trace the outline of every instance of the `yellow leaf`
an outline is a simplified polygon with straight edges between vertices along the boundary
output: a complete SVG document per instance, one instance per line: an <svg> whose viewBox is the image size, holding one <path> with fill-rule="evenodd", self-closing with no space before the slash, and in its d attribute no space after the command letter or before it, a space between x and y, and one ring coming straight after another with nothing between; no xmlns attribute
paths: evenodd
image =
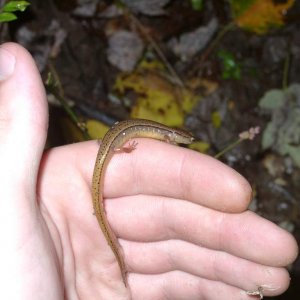
<svg viewBox="0 0 300 300"><path fill-rule="evenodd" d="M195 142L188 146L189 148L197 151L203 153L207 153L208 149L209 151L210 145L210 144L206 142L202 141L198 141L196 142Z"/></svg>
<svg viewBox="0 0 300 300"><path fill-rule="evenodd" d="M151 60L151 61L144 59L146 60L142 60L138 67L144 70L157 70L164 71L164 66L160 61L156 60Z"/></svg>
<svg viewBox="0 0 300 300"><path fill-rule="evenodd" d="M169 82L166 77L157 72L143 69L144 71L138 70L130 74L123 74L118 76L114 87L116 91L122 95L128 90L130 90L135 94L136 100L130 114L131 118L143 118L157 121L170 126L181 127L184 122L185 113L190 112L199 99L200 98L194 95L192 91L176 86Z"/></svg>
<svg viewBox="0 0 300 300"><path fill-rule="evenodd" d="M131 114L131 118L143 118L153 120L167 125L173 127L180 127L183 125L184 117L183 111L179 107L173 99L169 97L169 95L159 91L153 91L149 93L147 98L139 97L136 104L132 109Z"/></svg>
<svg viewBox="0 0 300 300"><path fill-rule="evenodd" d="M221 117L218 111L216 111L211 114L212 124L213 124L215 128L220 128L221 124Z"/></svg>
<svg viewBox="0 0 300 300"><path fill-rule="evenodd" d="M181 97L182 101L182 109L183 109L185 113L190 113L194 107L196 103L200 100L200 96L198 95L193 95L195 94L191 91L187 89L181 89L180 93L181 93L180 99Z"/></svg>
<svg viewBox="0 0 300 300"><path fill-rule="evenodd" d="M256 0L250 5L248 9L243 12L243 13L236 17L235 22L238 26L247 30L252 31L258 34L263 34L267 32L271 27L281 27L284 23L283 18L289 8L294 4L295 0L287 0L286 3L279 4L275 4L272 0Z"/></svg>
<svg viewBox="0 0 300 300"><path fill-rule="evenodd" d="M63 137L65 143L71 143L83 141L85 140L83 134L75 124L68 118L63 118L60 120L61 124L61 133ZM92 139L102 139L105 133L108 131L109 127L98 121L94 120L87 120L85 124L88 132Z"/></svg>
<svg viewBox="0 0 300 300"><path fill-rule="evenodd" d="M84 141L84 137L82 132L80 130L70 119L71 118L63 117L58 119L58 121L60 125L61 132L60 132L63 138L65 144L66 143L72 143L77 142Z"/></svg>
<svg viewBox="0 0 300 300"><path fill-rule="evenodd" d="M87 120L86 125L86 129L87 127L88 132L92 139L102 139L106 132L108 131L109 127L98 121L94 120Z"/></svg>
<svg viewBox="0 0 300 300"><path fill-rule="evenodd" d="M218 83L214 81L209 80L204 78L199 77L195 77L191 79L190 79L187 84L189 85L187 86L193 90L201 90L201 94L206 96L211 94L215 91L216 91L218 87Z"/></svg>

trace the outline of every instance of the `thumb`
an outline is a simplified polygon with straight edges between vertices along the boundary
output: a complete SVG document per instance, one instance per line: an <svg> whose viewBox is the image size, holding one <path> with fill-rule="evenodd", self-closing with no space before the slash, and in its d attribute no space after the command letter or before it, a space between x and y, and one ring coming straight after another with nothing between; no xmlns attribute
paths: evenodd
<svg viewBox="0 0 300 300"><path fill-rule="evenodd" d="M35 201L36 196L36 183L39 165L45 142L47 129L47 106L44 88L39 73L31 56L26 50L17 44L9 43L0 46L0 218L1 222L0 231L1 240L0 255L0 282L5 283L2 287L6 290L16 294L16 280L20 279L20 269L31 268L29 264L25 264L24 257L28 260L33 251L27 251L27 257L21 254L28 244L32 244L32 233L34 228L39 228L36 221L37 217Z"/></svg>
<svg viewBox="0 0 300 300"><path fill-rule="evenodd" d="M19 192L21 188L29 192L29 189L35 188L35 182L41 157L45 142L48 123L47 116L47 106L44 88L39 73L31 56L26 50L17 44L8 43L0 46L0 167L0 180L1 188L0 192L9 189L13 192ZM4 205L4 198L0 197L2 200L0 205ZM35 193L35 189L31 191Z"/></svg>

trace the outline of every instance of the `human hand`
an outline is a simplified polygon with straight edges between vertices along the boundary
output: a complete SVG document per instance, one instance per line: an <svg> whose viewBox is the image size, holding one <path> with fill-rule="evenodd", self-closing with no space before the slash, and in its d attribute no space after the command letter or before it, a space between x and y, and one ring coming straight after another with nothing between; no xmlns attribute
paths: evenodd
<svg viewBox="0 0 300 300"><path fill-rule="evenodd" d="M47 106L42 82L31 58L19 45L6 44L1 46L16 57L14 72L10 77L0 82L0 127L1 133L0 160L0 208L2 244L0 248L0 278L2 295L10 295L6 299L157 299L251 299L243 290L255 290L262 286L264 295L280 295L289 285L289 276L284 267L295 259L298 247L291 235L270 222L246 210L251 197L251 190L248 183L237 173L223 164L205 155L157 141L139 138L137 148L131 153L115 154L107 169L104 186L106 213L113 230L120 239L128 272L128 280L130 291L125 288L117 262L103 235L93 214L91 195L91 179L96 155L99 145L94 141L50 149L42 156L47 130ZM4 70L3 59L0 53L0 74Z"/></svg>

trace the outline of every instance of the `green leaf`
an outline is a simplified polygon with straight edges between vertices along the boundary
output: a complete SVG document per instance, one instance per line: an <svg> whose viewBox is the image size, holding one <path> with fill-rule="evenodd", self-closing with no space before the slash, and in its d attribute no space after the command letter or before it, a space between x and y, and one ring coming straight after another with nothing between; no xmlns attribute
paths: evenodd
<svg viewBox="0 0 300 300"><path fill-rule="evenodd" d="M276 136L278 127L274 126L273 122L269 122L264 130L261 143L262 143L262 147L264 150L269 148L273 146L275 144L276 140Z"/></svg>
<svg viewBox="0 0 300 300"><path fill-rule="evenodd" d="M3 12L1 13L0 14L0 22L7 22L12 21L17 19L17 16L15 14L8 12Z"/></svg>
<svg viewBox="0 0 300 300"><path fill-rule="evenodd" d="M231 9L233 13L233 15L237 17L238 16L242 14L247 10L249 9L249 8L256 0L232 0L228 1L230 2Z"/></svg>
<svg viewBox="0 0 300 300"><path fill-rule="evenodd" d="M25 1L11 1L7 3L6 3L2 9L3 12L10 12L21 11L23 12L30 4L29 2Z"/></svg>
<svg viewBox="0 0 300 300"><path fill-rule="evenodd" d="M293 160L298 167L300 167L300 146L286 145L287 151L287 152L289 155Z"/></svg>
<svg viewBox="0 0 300 300"><path fill-rule="evenodd" d="M259 100L259 105L261 108L273 110L278 109L284 106L285 105L286 97L285 92L282 90L277 89L274 89L267 91L263 97Z"/></svg>
<svg viewBox="0 0 300 300"><path fill-rule="evenodd" d="M203 2L205 1L202 0L191 0L191 4L193 9L198 11L202 10L203 6Z"/></svg>
<svg viewBox="0 0 300 300"><path fill-rule="evenodd" d="M231 52L224 50L220 50L218 53L218 57L221 59L223 67L222 77L223 79L227 79L232 78L238 80L241 78L241 70L240 65L236 60L234 56Z"/></svg>

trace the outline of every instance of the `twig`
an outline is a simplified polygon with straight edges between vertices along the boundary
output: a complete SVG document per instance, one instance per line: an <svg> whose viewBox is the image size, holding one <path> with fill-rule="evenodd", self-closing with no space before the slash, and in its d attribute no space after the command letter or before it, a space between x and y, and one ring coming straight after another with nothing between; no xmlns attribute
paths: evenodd
<svg viewBox="0 0 300 300"><path fill-rule="evenodd" d="M203 54L201 55L199 64L202 65L202 64L208 57L219 43L226 33L236 26L235 25L233 22L230 22L230 23L223 27L219 32L216 37L210 44Z"/></svg>
<svg viewBox="0 0 300 300"><path fill-rule="evenodd" d="M130 11L127 7L126 12L127 10L128 14L131 19L140 30L147 40L151 45L156 52L158 56L164 64L171 75L176 79L176 83L181 87L185 87L185 84L168 61L164 54L154 39L148 34L143 25Z"/></svg>
<svg viewBox="0 0 300 300"><path fill-rule="evenodd" d="M230 144L221 151L214 156L216 159L223 155L225 153L229 151L245 140L253 140L260 132L260 127L256 126L257 127L251 127L247 130L242 132L239 134L239 138L234 142Z"/></svg>
<svg viewBox="0 0 300 300"><path fill-rule="evenodd" d="M283 75L282 85L283 89L286 89L288 85L288 79L290 63L291 58L290 43L288 46L288 52L284 62Z"/></svg>
<svg viewBox="0 0 300 300"><path fill-rule="evenodd" d="M206 49L201 55L199 60L197 64L196 64L198 68L199 65L202 66L204 62L217 46L226 33L236 26L235 25L233 22L230 22L230 23L223 27L219 32L215 38L216 39L213 39ZM191 72L188 73L192 74L194 73L194 69L193 67Z"/></svg>
<svg viewBox="0 0 300 300"><path fill-rule="evenodd" d="M224 154L232 149L242 142L243 139L239 138L239 139L232 143L226 147L221 151L214 156L214 158L218 159L220 157Z"/></svg>
<svg viewBox="0 0 300 300"><path fill-rule="evenodd" d="M80 120L76 114L71 108L67 102L64 97L64 92L58 75L54 67L50 62L49 65L50 73L49 75L53 77L48 79L45 85L47 91L55 96L55 97L60 103L65 111L72 121L76 126L82 133L84 138L84 140L90 140L92 139L90 135L89 135L84 122L80 121Z"/></svg>

